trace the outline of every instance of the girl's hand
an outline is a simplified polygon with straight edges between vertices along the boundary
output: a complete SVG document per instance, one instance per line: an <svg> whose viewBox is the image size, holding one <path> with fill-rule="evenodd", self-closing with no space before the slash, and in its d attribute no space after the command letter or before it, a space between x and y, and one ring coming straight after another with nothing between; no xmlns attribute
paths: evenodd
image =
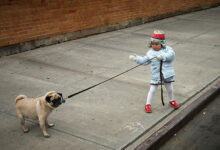
<svg viewBox="0 0 220 150"><path fill-rule="evenodd" d="M130 55L129 58L131 60L136 61L136 55Z"/></svg>
<svg viewBox="0 0 220 150"><path fill-rule="evenodd" d="M163 61L163 58L160 54L159 56L158 54L157 59L161 61L162 59Z"/></svg>

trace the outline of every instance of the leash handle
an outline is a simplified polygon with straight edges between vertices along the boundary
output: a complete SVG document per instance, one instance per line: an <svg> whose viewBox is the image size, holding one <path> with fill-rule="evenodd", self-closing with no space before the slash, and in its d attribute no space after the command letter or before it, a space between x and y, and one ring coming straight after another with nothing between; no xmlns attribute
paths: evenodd
<svg viewBox="0 0 220 150"><path fill-rule="evenodd" d="M161 86L161 100L164 107L165 103L164 105L163 95L163 88L162 84L163 78L162 67L163 61L161 59L160 64L160 78L161 84L160 82Z"/></svg>

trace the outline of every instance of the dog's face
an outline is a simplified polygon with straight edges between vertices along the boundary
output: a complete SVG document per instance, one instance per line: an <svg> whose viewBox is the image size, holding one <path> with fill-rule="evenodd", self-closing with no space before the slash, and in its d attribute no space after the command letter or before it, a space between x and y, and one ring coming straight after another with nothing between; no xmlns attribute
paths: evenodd
<svg viewBox="0 0 220 150"><path fill-rule="evenodd" d="M48 92L45 97L46 102L52 107L55 108L62 104L63 100L62 94L60 93L59 93L52 91L53 92Z"/></svg>

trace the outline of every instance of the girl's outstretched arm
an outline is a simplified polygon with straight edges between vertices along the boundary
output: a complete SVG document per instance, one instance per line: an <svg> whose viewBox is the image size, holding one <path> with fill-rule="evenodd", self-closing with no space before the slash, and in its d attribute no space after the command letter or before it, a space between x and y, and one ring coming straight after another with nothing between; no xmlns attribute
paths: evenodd
<svg viewBox="0 0 220 150"><path fill-rule="evenodd" d="M150 64L151 62L149 57L147 56L149 55L147 55L143 57L141 56L136 56L136 62L137 64L141 64L145 66L146 65Z"/></svg>

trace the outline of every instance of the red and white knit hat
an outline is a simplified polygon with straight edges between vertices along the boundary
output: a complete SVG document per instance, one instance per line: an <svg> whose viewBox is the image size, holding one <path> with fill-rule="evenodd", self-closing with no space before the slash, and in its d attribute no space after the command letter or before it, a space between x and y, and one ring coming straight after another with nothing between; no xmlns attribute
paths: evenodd
<svg viewBox="0 0 220 150"><path fill-rule="evenodd" d="M151 41L154 42L156 42L162 44L164 47L165 45L165 35L164 31L160 30L154 30L153 34L152 35Z"/></svg>
<svg viewBox="0 0 220 150"><path fill-rule="evenodd" d="M154 30L153 35L152 33L152 38L158 39L165 40L165 35L164 31L160 30Z"/></svg>

